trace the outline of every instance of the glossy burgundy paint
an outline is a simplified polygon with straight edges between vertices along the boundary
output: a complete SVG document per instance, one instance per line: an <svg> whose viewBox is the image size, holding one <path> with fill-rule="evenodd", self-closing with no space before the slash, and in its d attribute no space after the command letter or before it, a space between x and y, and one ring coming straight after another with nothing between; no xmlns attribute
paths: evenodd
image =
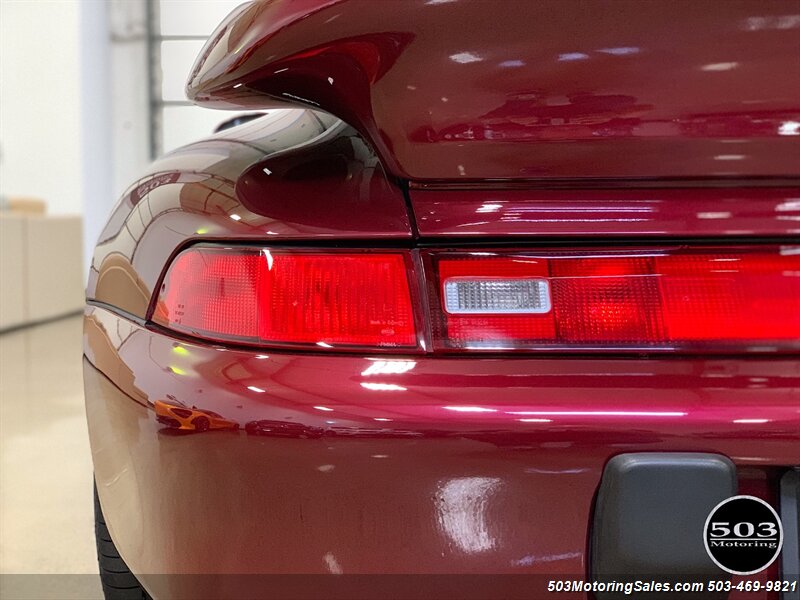
<svg viewBox="0 0 800 600"><path fill-rule="evenodd" d="M235 240L316 240L351 239L362 240L410 240L412 233L402 191L389 181L375 154L352 129L331 116L304 110L291 110L269 115L236 129L234 134L227 131L164 156L151 166L150 172L124 193L100 236L90 272L86 298L111 305L144 319L154 290L170 257L185 245L196 241Z"/></svg>
<svg viewBox="0 0 800 600"><path fill-rule="evenodd" d="M800 44L794 7L785 2L505 3L501 12L491 2L369 2L302 0L246 5L212 37L192 75L189 92L200 102L230 108L291 102L329 111L293 109L218 134L162 157L123 195L100 239L90 274L84 336L87 413L99 495L113 538L133 571L155 587L154 573L489 573L585 575L592 506L604 464L613 454L654 450L722 453L737 463L741 491L775 501L776 476L800 462L800 363L795 355L752 356L469 356L252 348L192 340L146 322L164 271L180 249L201 242L352 248L454 249L530 248L568 238L568 246L630 244L652 247L680 242L798 244L800 80L793 76ZM239 424L238 430L182 434L158 423L152 407L157 400L183 403ZM168 579L163 597L188 596L180 581Z"/></svg>
<svg viewBox="0 0 800 600"><path fill-rule="evenodd" d="M193 242L233 239L269 243L344 240L411 243L415 235L400 187L387 175L371 148L350 128L328 115L297 109L274 114L175 151L153 163L149 172L124 193L100 237L90 271L87 298L116 307L144 319L154 291L170 258L180 249ZM784 234L796 237L800 195L795 188L671 188L665 181L656 188L628 189L624 181L615 189L574 189L568 190L496 189L491 184L480 190L413 188L409 192L419 234L424 237L491 235L495 236L598 235L671 237L772 236Z"/></svg>
<svg viewBox="0 0 800 600"><path fill-rule="evenodd" d="M685 360L651 359L474 358L468 361L418 356L327 356L319 352L274 354L205 345L127 322L105 309L91 308L87 314L87 358L104 373L114 364L123 364L136 374L136 387L122 390L146 404L165 398L215 412L242 425L262 419L292 422L323 429L328 435L382 437L472 437L501 446L569 440L589 453L614 441L652 446L653 451L688 449L705 439L706 450L724 453L740 464L760 465L765 462L778 466L798 459L796 450L785 442L799 439L800 421L796 393L800 383L800 364L794 359L769 360L695 359ZM120 325L128 330L117 354L104 354L104 346Z"/></svg>
<svg viewBox="0 0 800 600"><path fill-rule="evenodd" d="M800 78L796 67L800 46L796 6L792 2L752 0L719 3L715 0L593 3L551 1L503 3L502 11L489 2L411 0L372 2L325 0L295 2L279 1L251 3L219 27L201 54L187 83L187 94L199 104L224 108L259 107L289 103L321 108L354 125L375 146L388 171L413 180L478 180L486 178L620 178L797 176L800 172Z"/></svg>
<svg viewBox="0 0 800 600"><path fill-rule="evenodd" d="M704 236L800 236L800 190L793 187L759 188L752 187L724 188L683 187L679 188L538 190L534 189L493 189L488 185L486 189L411 189L410 197L420 235L432 238L487 236L523 236L533 238L553 236L620 238L648 236L658 237L669 236L700 238Z"/></svg>
<svg viewBox="0 0 800 600"><path fill-rule="evenodd" d="M624 451L697 451L725 453L739 465L743 488L768 498L779 467L798 462L800 364L795 359L637 359L489 358L462 360L413 356L327 356L322 353L264 353L195 343L137 325L105 309L89 307L86 314L85 338L87 405L99 493L122 554L138 574L191 573L382 573L449 573L584 574L587 567L586 544L592 500L607 458ZM159 398L217 413L241 426L239 430L181 434L157 422L151 406ZM286 423L282 431L253 433L256 421ZM235 553L213 549L236 547Z"/></svg>

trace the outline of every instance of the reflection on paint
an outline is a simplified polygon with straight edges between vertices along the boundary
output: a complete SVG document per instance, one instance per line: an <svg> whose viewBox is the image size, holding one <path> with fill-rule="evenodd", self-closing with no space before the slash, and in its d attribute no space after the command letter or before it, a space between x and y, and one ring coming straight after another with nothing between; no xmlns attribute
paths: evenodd
<svg viewBox="0 0 800 600"><path fill-rule="evenodd" d="M407 388L395 384L367 382L363 382L359 385L364 388L369 390L376 391L406 391Z"/></svg>
<svg viewBox="0 0 800 600"><path fill-rule="evenodd" d="M436 506L438 523L441 529L456 546L463 551L470 554L484 552L495 548L497 541L491 534L488 527L487 511L490 499L499 487L501 482L500 478L474 477L462 477L446 480L439 486Z"/></svg>
<svg viewBox="0 0 800 600"><path fill-rule="evenodd" d="M334 556L332 552L327 552L323 557L326 565L330 573L335 575L339 575L343 573L343 571L335 556Z"/></svg>
<svg viewBox="0 0 800 600"><path fill-rule="evenodd" d="M511 415L554 416L593 416L602 417L606 416L615 417L680 417L687 416L688 412L670 411L607 411L603 410L589 411L576 411L511 411L506 413Z"/></svg>
<svg viewBox="0 0 800 600"><path fill-rule="evenodd" d="M412 370L416 365L416 361L398 360L374 360L361 372L362 376L369 376L377 374L401 374Z"/></svg>
<svg viewBox="0 0 800 600"><path fill-rule="evenodd" d="M782 123L779 127L778 131L779 135L794 135L792 136L800 135L800 122L796 121L787 121Z"/></svg>
<svg viewBox="0 0 800 600"><path fill-rule="evenodd" d="M539 563L547 563L565 560L573 560L581 557L581 552L568 552L559 554L538 556L532 555L528 555L516 560L512 560L511 563L514 566L530 566Z"/></svg>

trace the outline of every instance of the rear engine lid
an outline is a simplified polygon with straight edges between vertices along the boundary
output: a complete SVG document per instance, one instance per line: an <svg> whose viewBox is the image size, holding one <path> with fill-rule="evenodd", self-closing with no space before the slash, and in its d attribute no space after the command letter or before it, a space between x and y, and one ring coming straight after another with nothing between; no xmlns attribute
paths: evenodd
<svg viewBox="0 0 800 600"><path fill-rule="evenodd" d="M800 231L800 189L786 181L772 181L768 188L762 181L757 186L740 184L716 187L700 186L698 182L680 182L681 187L667 187L666 182L660 182L659 187L634 185L630 182L616 188L584 187L540 189L532 185L525 188L497 188L489 185L458 189L435 186L412 186L409 195L419 233L424 238L435 240L459 238L498 238L505 237L538 239L552 237L595 239L665 238L698 239L706 238L787 237L796 239Z"/></svg>
<svg viewBox="0 0 800 600"><path fill-rule="evenodd" d="M244 5L219 27L199 56L187 85L187 93L197 104L226 108L261 108L283 104L301 104L328 111L353 125L375 146L385 167L396 176L418 181L471 181L491 179L620 179L797 177L800 172L800 15L792 2L753 0L720 3L715 0L590 3L574 1L506 2L499 11L496 3L419 0L369 2L325 0L291 2L280 0Z"/></svg>

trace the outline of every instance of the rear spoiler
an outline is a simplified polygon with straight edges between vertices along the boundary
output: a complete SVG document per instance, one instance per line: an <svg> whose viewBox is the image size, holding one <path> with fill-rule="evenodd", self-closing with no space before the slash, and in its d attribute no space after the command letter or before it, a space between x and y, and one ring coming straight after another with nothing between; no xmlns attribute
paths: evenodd
<svg viewBox="0 0 800 600"><path fill-rule="evenodd" d="M192 69L186 90L189 98L199 105L231 109L257 109L297 104L328 112L351 124L374 146L386 169L398 176L419 181L481 180L767 178L800 176L800 72L797 67L800 20L790 2L753 0L720 3L716 0L588 3L571 0L496 3L437 0L278 0L248 3L236 9L211 36Z"/></svg>

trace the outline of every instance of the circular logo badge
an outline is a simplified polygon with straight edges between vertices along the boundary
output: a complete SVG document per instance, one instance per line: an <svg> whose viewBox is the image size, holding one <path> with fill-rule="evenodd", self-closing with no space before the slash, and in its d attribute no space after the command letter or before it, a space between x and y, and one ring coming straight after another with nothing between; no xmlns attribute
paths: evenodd
<svg viewBox="0 0 800 600"><path fill-rule="evenodd" d="M705 547L712 560L723 570L736 575L750 575L764 570L776 559L781 550L783 542L783 530L779 516L769 504L757 497L742 495L729 498L719 503L710 513L705 523L704 536Z"/></svg>

